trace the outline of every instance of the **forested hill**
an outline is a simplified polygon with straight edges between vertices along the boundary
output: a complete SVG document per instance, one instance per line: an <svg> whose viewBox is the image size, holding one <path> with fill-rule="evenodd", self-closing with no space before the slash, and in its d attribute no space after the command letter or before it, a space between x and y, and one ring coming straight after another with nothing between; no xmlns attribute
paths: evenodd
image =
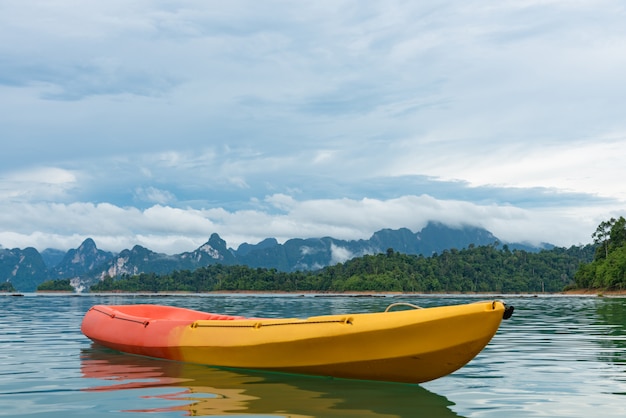
<svg viewBox="0 0 626 418"><path fill-rule="evenodd" d="M119 279L108 278L90 288L92 292L118 291L139 292L178 291L200 292L217 291L273 291L302 292L306 291L329 292L360 291L419 292L500 292L505 293L528 292L558 292L574 284L574 277L580 264L589 262L594 258L595 246L587 245L582 247L558 248L536 252L515 249L511 251L506 245L500 248L495 245L474 246L461 250L447 250L429 257L403 254L390 249L385 253L363 256L316 271L280 272L275 269L253 268L242 266L211 265L192 271L176 271L169 274L159 275L154 273L125 276Z"/></svg>
<svg viewBox="0 0 626 418"><path fill-rule="evenodd" d="M626 219L621 216L618 219L612 218L610 220L602 222L592 236L596 245L596 251L592 262L587 263L581 266L575 277L577 287L583 289L622 290L626 289Z"/></svg>

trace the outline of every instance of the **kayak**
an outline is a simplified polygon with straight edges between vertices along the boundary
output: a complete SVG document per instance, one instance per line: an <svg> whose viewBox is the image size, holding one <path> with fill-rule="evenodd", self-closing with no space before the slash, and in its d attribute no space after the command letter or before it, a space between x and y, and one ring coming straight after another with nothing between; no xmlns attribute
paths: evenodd
<svg viewBox="0 0 626 418"><path fill-rule="evenodd" d="M353 379L421 383L447 375L462 367L480 353L496 333L502 320L511 316L514 308L499 301L485 301L466 304L424 308L404 303L392 304L383 312L328 315L305 318L258 318L210 313L170 306L148 304L126 305L94 305L84 316L80 330L95 343L126 353L205 365L307 374ZM398 310L398 305L408 305L409 309Z"/></svg>

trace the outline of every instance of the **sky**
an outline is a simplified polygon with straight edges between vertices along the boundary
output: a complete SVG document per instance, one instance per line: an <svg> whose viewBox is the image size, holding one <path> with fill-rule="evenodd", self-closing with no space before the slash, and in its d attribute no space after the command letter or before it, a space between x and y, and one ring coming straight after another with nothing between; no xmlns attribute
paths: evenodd
<svg viewBox="0 0 626 418"><path fill-rule="evenodd" d="M564 246L587 244L600 222L626 214L626 3L620 0L540 1L420 1L324 0L309 2L282 1L64 0L0 0L0 248L76 249L85 238L93 238L98 248L115 252L138 245L170 255L197 249L215 232L232 248L272 237L281 242L294 238L368 239L377 230L407 228L418 233L430 220L454 227L475 226L487 229L504 242L547 243Z"/></svg>

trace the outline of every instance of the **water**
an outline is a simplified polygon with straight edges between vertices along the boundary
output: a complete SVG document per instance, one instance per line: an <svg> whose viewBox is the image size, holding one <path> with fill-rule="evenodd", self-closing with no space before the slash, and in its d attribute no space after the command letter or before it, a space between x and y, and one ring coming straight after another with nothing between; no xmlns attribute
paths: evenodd
<svg viewBox="0 0 626 418"><path fill-rule="evenodd" d="M247 417L529 417L626 417L626 299L583 297L504 297L506 302L517 307L513 318L503 322L498 333L484 351L465 367L449 376L420 385L368 382L215 368L125 355L94 345L80 333L80 324L85 311L94 304L157 303L223 313L256 316L305 316L332 313L381 311L391 302L406 301L425 306L463 303L477 299L468 297L419 297L415 296L359 297L336 297L249 295L145 296L49 296L28 294L23 297L0 296L0 416L29 417L171 417L194 416Z"/></svg>

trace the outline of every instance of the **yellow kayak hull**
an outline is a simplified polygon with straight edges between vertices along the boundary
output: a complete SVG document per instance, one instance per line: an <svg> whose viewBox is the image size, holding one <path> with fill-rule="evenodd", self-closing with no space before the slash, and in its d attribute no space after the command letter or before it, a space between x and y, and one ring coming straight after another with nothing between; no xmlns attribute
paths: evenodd
<svg viewBox="0 0 626 418"><path fill-rule="evenodd" d="M94 306L86 314L81 327L82 332L95 342L120 351L165 359L217 366L279 371L358 379L419 383L435 379L451 373L468 363L485 347L496 333L505 314L505 305L498 300L460 305L386 312L320 316L307 318L258 319L212 314L184 309L157 305L142 305Z"/></svg>

